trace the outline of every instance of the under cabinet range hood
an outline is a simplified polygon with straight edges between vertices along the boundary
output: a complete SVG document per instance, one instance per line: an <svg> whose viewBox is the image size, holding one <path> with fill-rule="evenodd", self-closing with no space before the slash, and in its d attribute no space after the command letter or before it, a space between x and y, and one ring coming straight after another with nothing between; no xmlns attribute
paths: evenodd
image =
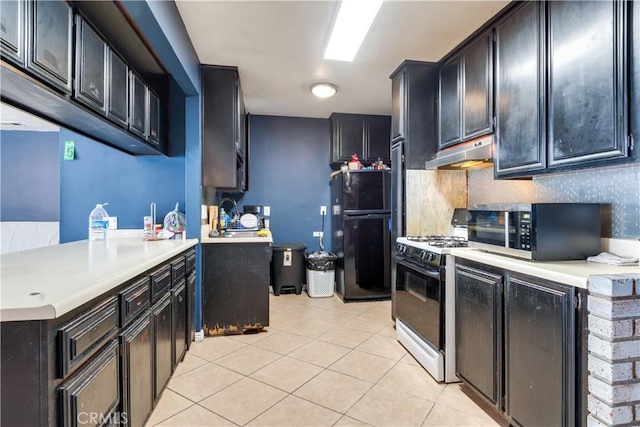
<svg viewBox="0 0 640 427"><path fill-rule="evenodd" d="M491 134L465 143L459 144L449 148L439 151L435 159L425 162L425 169L431 170L436 169L462 170L467 169L490 167L493 165L493 139Z"/></svg>

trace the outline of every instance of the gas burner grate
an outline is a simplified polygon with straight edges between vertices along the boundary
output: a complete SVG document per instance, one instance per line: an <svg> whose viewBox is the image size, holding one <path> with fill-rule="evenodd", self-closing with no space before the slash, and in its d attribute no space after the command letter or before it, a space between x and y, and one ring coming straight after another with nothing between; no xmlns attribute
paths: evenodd
<svg viewBox="0 0 640 427"><path fill-rule="evenodd" d="M423 242L433 246L440 247L467 247L467 241L465 238L457 236L446 236L431 235L427 236L407 236L408 241Z"/></svg>

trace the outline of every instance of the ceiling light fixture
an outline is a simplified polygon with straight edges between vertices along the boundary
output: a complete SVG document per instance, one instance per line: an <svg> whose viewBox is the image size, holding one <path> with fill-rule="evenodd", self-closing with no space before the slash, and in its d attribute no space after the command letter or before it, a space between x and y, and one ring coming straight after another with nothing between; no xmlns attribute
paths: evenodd
<svg viewBox="0 0 640 427"><path fill-rule="evenodd" d="M360 47L384 0L342 0L338 14L335 20L329 41L324 54L325 59L345 61L352 62Z"/></svg>
<svg viewBox="0 0 640 427"><path fill-rule="evenodd" d="M337 87L330 83L316 83L311 85L310 89L312 93L316 96L320 98L328 98L334 96L337 92Z"/></svg>

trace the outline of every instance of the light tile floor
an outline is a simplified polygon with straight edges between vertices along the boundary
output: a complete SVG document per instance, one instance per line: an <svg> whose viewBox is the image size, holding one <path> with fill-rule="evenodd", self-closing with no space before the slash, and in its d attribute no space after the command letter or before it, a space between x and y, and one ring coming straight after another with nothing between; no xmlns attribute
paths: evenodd
<svg viewBox="0 0 640 427"><path fill-rule="evenodd" d="M249 335L205 338L202 342L194 343L174 374L149 420L147 426L388 426L503 426L507 424L473 396L462 384L445 384L436 382L395 339L395 332L390 314L390 301L351 303L345 304L336 296L329 298L310 298L304 293L300 295L290 294L270 295L270 325L265 332Z"/></svg>

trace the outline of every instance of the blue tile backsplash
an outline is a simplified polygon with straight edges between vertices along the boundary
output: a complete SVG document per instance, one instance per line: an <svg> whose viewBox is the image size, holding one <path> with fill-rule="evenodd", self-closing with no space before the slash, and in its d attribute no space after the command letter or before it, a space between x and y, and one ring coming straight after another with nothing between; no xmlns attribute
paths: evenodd
<svg viewBox="0 0 640 427"><path fill-rule="evenodd" d="M468 204L490 203L577 202L598 203L603 204L603 237L634 239L640 239L640 165L607 167L546 175L535 177L531 180L494 180L492 168L471 170L468 174Z"/></svg>

